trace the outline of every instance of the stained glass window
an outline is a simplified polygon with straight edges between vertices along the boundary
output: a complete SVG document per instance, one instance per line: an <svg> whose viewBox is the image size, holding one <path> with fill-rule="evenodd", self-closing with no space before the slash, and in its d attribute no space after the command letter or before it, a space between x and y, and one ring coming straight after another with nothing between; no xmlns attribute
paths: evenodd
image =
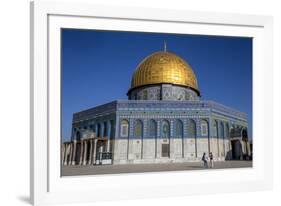
<svg viewBox="0 0 281 206"><path fill-rule="evenodd" d="M167 122L166 120L162 122L162 137L165 138L169 138L170 134L170 130L168 120Z"/></svg>
<svg viewBox="0 0 281 206"><path fill-rule="evenodd" d="M183 124L181 120L176 120L176 125L175 129L176 127L176 132L175 133L176 137L182 137L183 135Z"/></svg>
<svg viewBox="0 0 281 206"><path fill-rule="evenodd" d="M195 138L196 136L196 124L194 120L189 120L188 123L188 133L190 138Z"/></svg>
<svg viewBox="0 0 281 206"><path fill-rule="evenodd" d="M139 120L138 119L135 123L135 134L134 132L135 136L136 137L142 137L142 122Z"/></svg>
<svg viewBox="0 0 281 206"><path fill-rule="evenodd" d="M201 120L200 124L201 122L201 136L208 136L208 124L206 120Z"/></svg>
<svg viewBox="0 0 281 206"><path fill-rule="evenodd" d="M122 120L121 123L121 137L128 137L129 124L127 120Z"/></svg>
<svg viewBox="0 0 281 206"><path fill-rule="evenodd" d="M156 137L157 129L156 125L156 121L154 120L149 120L148 123L148 135L151 137Z"/></svg>

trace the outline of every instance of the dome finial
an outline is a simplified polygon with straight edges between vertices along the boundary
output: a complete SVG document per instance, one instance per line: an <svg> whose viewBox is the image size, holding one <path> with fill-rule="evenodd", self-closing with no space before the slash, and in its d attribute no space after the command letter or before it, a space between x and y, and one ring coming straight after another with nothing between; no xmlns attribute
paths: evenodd
<svg viewBox="0 0 281 206"><path fill-rule="evenodd" d="M165 40L164 41L164 52L168 51L167 50L167 44Z"/></svg>

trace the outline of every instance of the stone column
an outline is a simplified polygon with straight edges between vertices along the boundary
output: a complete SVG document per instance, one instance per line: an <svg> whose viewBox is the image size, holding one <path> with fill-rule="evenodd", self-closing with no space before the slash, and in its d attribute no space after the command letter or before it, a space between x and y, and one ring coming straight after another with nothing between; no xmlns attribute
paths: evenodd
<svg viewBox="0 0 281 206"><path fill-rule="evenodd" d="M67 160L69 148L68 144L66 144L65 147L65 152L64 165L67 165Z"/></svg>
<svg viewBox="0 0 281 206"><path fill-rule="evenodd" d="M231 141L230 139L228 145L229 143L229 151L232 151L232 146ZM229 157L231 161L233 159L232 152L230 152L230 157Z"/></svg>
<svg viewBox="0 0 281 206"><path fill-rule="evenodd" d="M79 159L79 165L82 165L83 161L83 154L84 146L84 142L82 139L80 143L81 144L80 148L81 146L80 151L80 159L79 157L80 161Z"/></svg>
<svg viewBox="0 0 281 206"><path fill-rule="evenodd" d="M225 133L223 136L223 146L224 156L224 160L226 156L225 140Z"/></svg>
<svg viewBox="0 0 281 206"><path fill-rule="evenodd" d="M110 143L111 129L111 125L109 120L107 123L107 135L108 139L107 143L107 147L106 151L109 152L110 152Z"/></svg>
<svg viewBox="0 0 281 206"><path fill-rule="evenodd" d="M97 139L94 139L93 142L93 161L92 161L94 165L96 163L96 159L97 145Z"/></svg>
<svg viewBox="0 0 281 206"><path fill-rule="evenodd" d="M223 142L223 146L222 149L223 155L222 160L226 159L225 158L225 140L224 142L225 136L225 126L223 121L220 121L219 125L221 125L219 127L221 132L219 133L221 133L220 136L221 134L220 138L220 142Z"/></svg>
<svg viewBox="0 0 281 206"><path fill-rule="evenodd" d="M70 155L68 160L67 165L71 165L72 161L73 151L73 147L72 143L68 144L70 145Z"/></svg>
<svg viewBox="0 0 281 206"><path fill-rule="evenodd" d="M86 165L87 160L86 162L87 158L86 160L87 156L87 140L84 141L85 146L84 144L84 150L83 161L83 165Z"/></svg>
<svg viewBox="0 0 281 206"><path fill-rule="evenodd" d="M220 158L220 153L219 138L219 123L220 122L216 121L216 131L217 137L216 135L217 141L217 148L218 152L217 150L218 154L217 157L218 155L218 161Z"/></svg>
<svg viewBox="0 0 281 206"><path fill-rule="evenodd" d="M67 160L67 164L68 166L71 161L72 155L72 146L70 142L69 144L69 158Z"/></svg>
<svg viewBox="0 0 281 206"><path fill-rule="evenodd" d="M65 144L64 142L61 148L61 163L63 166L65 159Z"/></svg>
<svg viewBox="0 0 281 206"><path fill-rule="evenodd" d="M93 164L92 163L92 158L93 154L92 156L93 144L93 140L91 140L93 139L89 140L90 144L90 151L88 164L89 165Z"/></svg>
<svg viewBox="0 0 281 206"><path fill-rule="evenodd" d="M75 165L76 153L76 141L74 141L73 144L73 150L72 161L72 165Z"/></svg>
<svg viewBox="0 0 281 206"><path fill-rule="evenodd" d="M208 125L208 155L211 151L212 152L214 156L213 146L212 144L212 150L211 147L211 140L213 136L213 131L212 124L213 126L212 118L209 118Z"/></svg>
<svg viewBox="0 0 281 206"><path fill-rule="evenodd" d="M95 123L95 135L97 138L98 132L98 123Z"/></svg>

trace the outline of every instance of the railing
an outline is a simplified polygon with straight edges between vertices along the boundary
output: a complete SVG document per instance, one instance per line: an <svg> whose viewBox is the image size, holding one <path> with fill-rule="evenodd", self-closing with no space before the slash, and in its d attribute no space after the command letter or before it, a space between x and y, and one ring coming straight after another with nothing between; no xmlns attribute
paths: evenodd
<svg viewBox="0 0 281 206"><path fill-rule="evenodd" d="M110 152L98 152L96 156L96 160L99 160L112 159L112 153Z"/></svg>
<svg viewBox="0 0 281 206"><path fill-rule="evenodd" d="M112 164L112 153L110 152L98 152L96 155L96 164Z"/></svg>

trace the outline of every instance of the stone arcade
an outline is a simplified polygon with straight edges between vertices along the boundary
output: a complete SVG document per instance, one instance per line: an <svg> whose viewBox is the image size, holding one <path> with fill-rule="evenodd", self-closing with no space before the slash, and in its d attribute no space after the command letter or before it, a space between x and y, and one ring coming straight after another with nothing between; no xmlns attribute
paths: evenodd
<svg viewBox="0 0 281 206"><path fill-rule="evenodd" d="M127 94L129 100L118 100L73 114L71 141L62 143L62 165L124 164L147 163L156 163L200 161L204 151L207 155L212 152L215 160L220 161L234 159L248 159L252 156L247 134L247 121L246 114L212 101L201 100L200 92L198 88L196 76L188 63L173 53L165 51L160 51L152 54L144 59L137 67L133 75L130 88Z"/></svg>

